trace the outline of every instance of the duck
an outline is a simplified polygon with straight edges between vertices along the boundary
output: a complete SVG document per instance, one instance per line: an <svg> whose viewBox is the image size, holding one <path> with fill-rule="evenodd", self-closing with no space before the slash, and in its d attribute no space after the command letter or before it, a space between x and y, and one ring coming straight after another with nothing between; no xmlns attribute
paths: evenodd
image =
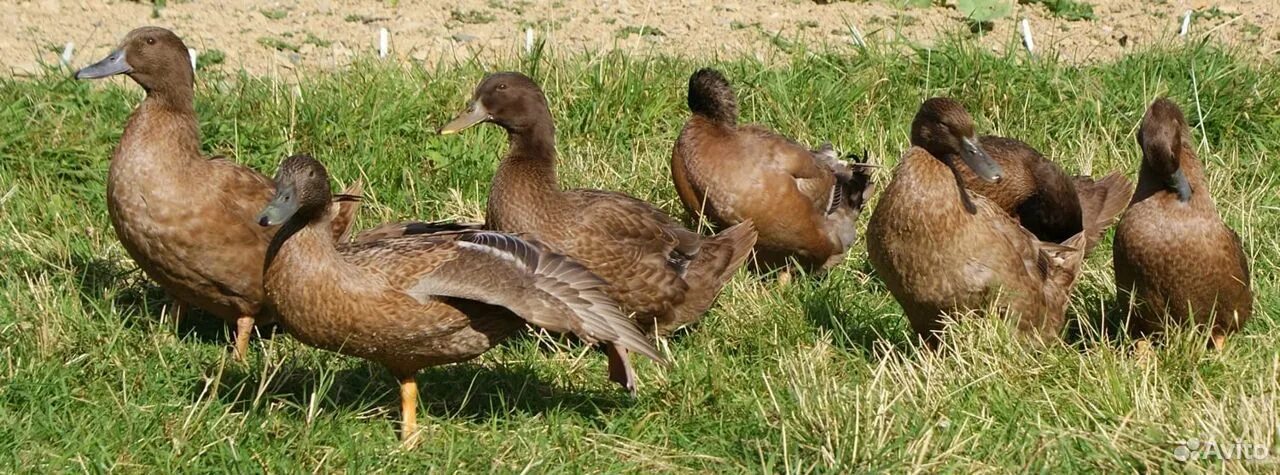
<svg viewBox="0 0 1280 475"><path fill-rule="evenodd" d="M856 240L858 216L874 191L869 165L841 161L829 143L814 151L761 125L739 125L736 96L728 80L716 69L704 68L693 73L688 82L688 104L691 114L675 142L670 165L672 179L682 204L693 222L708 221L716 227L724 228L750 220L758 232L755 248L757 265L766 269L783 268L792 261L811 272L821 273L838 264Z"/></svg>
<svg viewBox="0 0 1280 475"><path fill-rule="evenodd" d="M1088 176L1072 176L1033 147L1018 139L983 134L975 142L1002 169L1000 180L993 182L984 180L967 167L956 167L967 190L983 196L994 203L1042 241L1061 243L1086 230L1086 254L1092 251L1126 206L1133 191L1133 185L1120 171L1113 171L1097 181ZM947 136L941 137L928 133L929 127L922 127L920 136L912 134L912 145L920 147L937 156L949 153ZM1087 214L1100 222L1084 223ZM966 113L960 120L970 120L968 127L972 127L972 118ZM937 117L925 117L926 120L938 121ZM960 107L958 103L950 105L950 109Z"/></svg>
<svg viewBox="0 0 1280 475"><path fill-rule="evenodd" d="M652 334L667 335L700 319L736 270L743 266L758 236L750 220L730 227L713 236L703 236L685 228L655 206L622 193L590 189L562 190L556 177L556 150L554 125L544 92L531 78L515 71L489 74L477 86L464 112L439 129L442 134L452 134L482 122L495 124L507 131L509 147L494 176L486 208L486 228L503 232L524 233L547 245L552 251L571 256L609 283L609 294Z"/></svg>
<svg viewBox="0 0 1280 475"><path fill-rule="evenodd" d="M628 318L604 290L604 281L570 259L517 236L490 231L441 230L343 244L333 237L329 179L325 167L311 156L296 155L283 160L276 175L274 196L257 216L260 227L278 226L266 255L263 271L266 295L288 333L304 344L372 361L384 366L400 381L402 438L410 446L416 438L417 373L421 368L471 360L530 324L555 332L571 332L584 341L623 348L666 363L633 319ZM630 361L610 359L610 365L623 365L630 372Z"/></svg>
<svg viewBox="0 0 1280 475"><path fill-rule="evenodd" d="M1008 317L1019 335L1027 341L1047 343L1060 338L1070 294L1080 273L1088 229L1058 243L1040 240L991 199L968 190L959 168L966 168L982 180L993 183L1003 178L1003 168L988 154L974 132L971 116L958 102L948 98L930 98L922 104L912 123L912 143L931 143L930 150L915 144L906 150L875 207L868 224L866 242L870 264L902 307L915 333L931 348L939 343L945 315L959 316L965 312L984 313L990 309ZM1101 222L1093 216L1084 216L1084 223Z"/></svg>
<svg viewBox="0 0 1280 475"><path fill-rule="evenodd" d="M1202 166L1191 144L1191 134L1182 110L1170 99L1162 97L1155 100L1146 111L1137 134L1137 141L1142 154L1137 189L1117 227L1113 243L1113 265L1120 307L1128 309L1129 333L1139 338L1163 332L1167 323L1200 325L1210 330L1210 346L1222 349L1227 335L1239 330L1252 317L1253 301L1249 263L1240 236L1224 223L1215 206Z"/></svg>
<svg viewBox="0 0 1280 475"><path fill-rule="evenodd" d="M201 152L198 120L194 107L194 75L184 42L172 31L157 27L142 27L129 32L119 46L103 59L74 73L81 80L126 75L146 91L145 99L134 108L111 158L106 185L109 220L122 246L143 272L177 302L179 315L190 305L210 313L235 326L233 353L239 360L245 357L254 325L272 323L269 309L263 309L262 263L274 229L257 227L253 217L270 200L274 189L272 181L257 171L222 157L208 157ZM357 181L331 204L337 212L331 233L346 239L360 203L361 184Z"/></svg>

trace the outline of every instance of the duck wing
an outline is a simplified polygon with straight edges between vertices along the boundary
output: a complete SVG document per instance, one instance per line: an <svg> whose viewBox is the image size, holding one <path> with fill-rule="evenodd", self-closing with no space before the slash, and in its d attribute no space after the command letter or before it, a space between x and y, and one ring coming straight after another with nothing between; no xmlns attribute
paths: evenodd
<svg viewBox="0 0 1280 475"><path fill-rule="evenodd" d="M364 243L410 235L434 234L457 231L480 230L484 227L481 223L465 223L448 220L429 222L410 221L385 223L359 233L350 239L352 243Z"/></svg>
<svg viewBox="0 0 1280 475"><path fill-rule="evenodd" d="M827 210L831 205L833 193L836 188L836 180L821 151L812 151L792 140L759 126L745 126L740 129L751 142L749 146L764 163L767 168L789 175L794 182L796 189L810 201L815 210ZM835 152L827 147L831 160L835 160Z"/></svg>
<svg viewBox="0 0 1280 475"><path fill-rule="evenodd" d="M993 269L1005 269L997 281L1015 291L1015 295L1005 296L1011 300L1011 305L1022 318L1021 328L1038 328L1041 333L1057 334L1065 320L1065 313L1070 295L1079 276L1083 261L1086 238L1085 233L1079 233L1060 244L1050 241L1042 241L1007 214L994 202L980 195L974 195L974 202L980 216L988 222L991 230L1007 242L1015 258L1020 260L1020 265L1013 268L1004 267L995 262L989 263Z"/></svg>
<svg viewBox="0 0 1280 475"><path fill-rule="evenodd" d="M603 343L620 348L612 352L636 351L662 364L666 361L644 335L637 323L622 312L606 292L607 284L583 266L562 255L550 252L539 244L512 235L494 232L466 230L404 236L343 246L340 250L348 262L383 275L391 285L421 302L447 297L471 300L506 308L529 323L556 332L570 332L589 343ZM634 382L628 360L615 361L611 355L611 365L622 364L624 368L610 368L610 374L626 374L629 379L621 382L633 391Z"/></svg>

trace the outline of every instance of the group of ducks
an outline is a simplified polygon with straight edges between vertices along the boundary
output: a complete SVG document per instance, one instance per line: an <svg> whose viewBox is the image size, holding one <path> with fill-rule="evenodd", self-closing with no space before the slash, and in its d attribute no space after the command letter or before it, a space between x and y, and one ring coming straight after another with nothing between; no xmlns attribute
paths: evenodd
<svg viewBox="0 0 1280 475"><path fill-rule="evenodd" d="M277 322L302 343L371 360L388 368L401 384L402 438L410 442L416 433L417 372L424 367L468 360L532 325L604 346L610 379L634 392L637 382L629 352L665 362L651 339L695 322L707 311L728 279L749 261L758 269L824 271L840 263L856 239L856 220L873 193L870 164L842 160L828 145L814 151L760 126L740 126L734 92L722 74L707 68L689 79L690 118L673 147L671 170L676 189L690 216L722 230L711 237L689 230L651 204L608 190L562 190L557 180L554 125L545 96L533 80L518 73L492 73L478 85L464 112L440 129L447 135L486 121L506 129L510 145L494 176L484 225L437 222L387 223L353 235L350 228L360 204L360 183L334 196L324 165L307 155L284 159L273 181L245 166L202 154L194 107L193 74L183 41L167 29L147 27L132 31L110 56L75 73L84 80L126 74L147 91L128 122L113 156L107 181L108 209L113 227L131 258L181 306L196 306L235 325L234 354L244 358L254 325ZM1217 216L1179 108L1164 98L1151 105L1138 134L1143 156L1137 191L1118 173L1102 178L1072 177L1021 141L976 134L970 115L953 99L925 100L912 124L911 143L871 216L866 238L870 261L922 338L936 344L945 314L996 309L1013 319L1020 333L1040 340L1057 337L1084 256L1126 207L1115 237L1115 269L1122 302L1133 301L1135 332L1158 332L1165 321L1190 319L1212 327L1213 343L1240 326L1252 312L1248 270L1239 239Z"/></svg>

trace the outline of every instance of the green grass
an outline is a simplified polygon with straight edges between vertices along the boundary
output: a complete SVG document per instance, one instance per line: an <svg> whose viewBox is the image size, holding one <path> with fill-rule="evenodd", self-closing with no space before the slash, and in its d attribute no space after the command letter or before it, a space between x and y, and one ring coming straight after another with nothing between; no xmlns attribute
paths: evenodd
<svg viewBox="0 0 1280 475"><path fill-rule="evenodd" d="M255 341L248 365L229 362L222 325L197 315L177 323L161 313L168 299L135 269L111 231L104 202L107 159L141 90L123 81L76 83L61 73L31 80L0 79L0 342L0 472L306 471L393 472L929 472L1224 471L1218 461L1176 462L1173 441L1192 438L1268 444L1276 455L1280 330L1275 313L1280 201L1280 77L1271 63L1202 46L1138 53L1108 64L1081 67L982 53L964 45L906 52L869 50L863 55L804 54L763 64L751 58L717 62L739 90L744 121L761 122L811 144L830 139L839 149L868 149L876 162L891 167L904 146L911 116L920 100L939 93L957 97L972 110L982 131L1023 138L1077 173L1134 172L1139 159L1133 137L1146 103L1165 93L1186 107L1220 210L1242 236L1252 259L1258 313L1224 352L1207 352L1193 334L1178 333L1151 358L1139 358L1103 324L1114 289L1107 241L1090 259L1069 313L1076 321L1065 344L1035 351L1018 346L1000 325L974 318L960 323L942 352L917 351L898 306L870 270L861 243L828 277L781 284L740 272L699 327L664 343L674 363L666 369L641 361L639 395L631 400L606 382L603 355L553 338L511 340L474 361L421 373L423 442L410 452L397 445L394 383L385 371L362 361L305 347L285 335ZM361 226L392 219L478 218L506 138L495 126L443 138L432 131L461 108L483 71L476 64L409 70L372 62L342 72L306 75L298 90L251 77L201 73L196 97L206 151L227 154L270 175L283 155L306 151L324 160L338 182L364 177L370 201ZM683 99L687 75L703 62L600 54L546 59L535 67L557 120L563 184L625 191L675 213L679 208L667 173L671 144L687 114ZM512 58L497 67L534 71L532 63ZM1230 462L1229 472L1275 468Z"/></svg>
<svg viewBox="0 0 1280 475"><path fill-rule="evenodd" d="M263 9L258 11L266 18L272 20L278 20L286 18L288 15L288 10L280 8L275 9Z"/></svg>

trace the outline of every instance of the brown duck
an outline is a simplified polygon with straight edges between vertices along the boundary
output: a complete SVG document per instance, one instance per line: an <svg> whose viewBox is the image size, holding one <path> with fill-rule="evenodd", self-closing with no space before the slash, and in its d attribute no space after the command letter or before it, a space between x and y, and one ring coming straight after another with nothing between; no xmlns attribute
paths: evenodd
<svg viewBox="0 0 1280 475"><path fill-rule="evenodd" d="M441 129L441 133L453 133L482 122L493 122L508 131L509 150L496 171L487 208L487 226L498 231L528 233L555 251L572 256L608 282L610 295L643 324L665 334L699 319L712 303L721 288L746 259L757 236L751 222L744 222L708 238L685 229L653 205L619 193L595 190L561 190L557 179L554 126L543 91L529 78L516 72L490 74L477 87L466 111Z"/></svg>
<svg viewBox="0 0 1280 475"><path fill-rule="evenodd" d="M760 235L755 246L757 262L766 267L778 267L793 259L809 270L824 270L838 264L856 239L857 218L873 190L868 167L838 160L828 144L816 152L758 125L739 126L735 94L727 80L718 71L707 68L695 72L688 81L688 104L692 114L675 143L671 165L672 180L685 208L695 220L705 218L720 228L751 220Z"/></svg>
<svg viewBox="0 0 1280 475"><path fill-rule="evenodd" d="M923 103L912 125L912 142L931 144L932 151L915 145L906 151L871 216L866 236L870 262L904 310L914 330L930 344L937 344L937 332L942 329L942 315L960 311L983 311L992 307L1011 317L1020 333L1038 340L1055 339L1064 325L1067 300L1080 271L1086 232L1079 233L1060 244L1041 241L990 199L967 191L959 168L966 167L979 178L992 182L1002 179L1002 169L983 149L966 111L952 100L933 98Z"/></svg>
<svg viewBox="0 0 1280 475"><path fill-rule="evenodd" d="M194 109L193 73L185 45L175 34L163 28L145 27L131 31L119 47L102 60L75 73L78 79L96 79L125 73L146 91L146 97L131 115L112 158L107 179L107 203L111 222L121 243L140 268L182 306L191 304L236 325L235 348L237 357L245 356L253 324L272 319L263 313L261 267L274 228L264 229L255 224L255 215L270 199L274 188L269 179L253 170L223 158L210 158L201 154L199 129ZM358 205L359 184L339 199L333 232L344 237Z"/></svg>
<svg viewBox="0 0 1280 475"><path fill-rule="evenodd" d="M1191 320L1212 330L1212 345L1222 347L1226 335L1239 329L1252 315L1252 296L1248 263L1239 235L1224 224L1216 209L1206 182L1203 167L1190 144L1190 133L1182 112L1175 103L1164 97L1150 104L1136 137L1143 156L1136 193L1117 227L1113 249L1113 259L1120 304L1127 307L1132 301L1134 312L1130 320L1130 329L1137 336L1160 332L1166 323Z"/></svg>
<svg viewBox="0 0 1280 475"><path fill-rule="evenodd" d="M957 167L967 189L985 197L1019 221L1021 225L1043 241L1060 243L1088 229L1086 253L1096 245L1106 230L1124 209L1132 192L1132 185L1120 172L1114 172L1097 181L1087 176L1070 177L1058 164L1049 160L1028 144L1016 139L988 135L977 138L977 144L1002 170L1000 181L990 182L982 179L966 167ZM929 133L930 127L926 123L920 136L912 134L912 144L937 155L945 152L947 144L931 142L937 138ZM938 112L963 107L951 101L946 108L935 108ZM941 118L926 116L924 121L936 124ZM1085 216L1099 221L1085 224Z"/></svg>
<svg viewBox="0 0 1280 475"><path fill-rule="evenodd" d="M489 231L451 231L338 244L331 231L333 215L327 173L321 164L307 155L287 158L277 172L275 196L258 218L261 226L283 225L273 238L265 266L265 291L290 335L309 345L374 361L388 368L401 382L403 438L410 443L416 433L417 374L421 368L473 359L530 323L556 332L571 332L587 342L621 346L661 362L661 358L634 321L625 316L603 290L606 284L579 264L515 236ZM622 359L623 370L610 370L630 373L630 362Z"/></svg>

